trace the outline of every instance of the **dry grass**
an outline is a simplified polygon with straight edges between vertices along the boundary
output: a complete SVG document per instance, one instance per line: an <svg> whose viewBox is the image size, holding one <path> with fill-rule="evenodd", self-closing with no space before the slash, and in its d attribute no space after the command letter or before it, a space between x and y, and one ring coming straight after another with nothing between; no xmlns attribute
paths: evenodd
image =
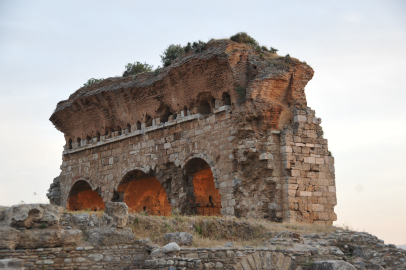
<svg viewBox="0 0 406 270"><path fill-rule="evenodd" d="M320 233L328 233L333 232L339 228L332 226L301 224L294 224L276 223L264 220L244 219L240 219L228 217L189 216L175 215L167 217L155 216L147 216L143 214L134 213L135 220L132 226L132 229L136 237L143 239L148 238L153 242L160 245L166 244L163 237L164 233L179 232L186 232L193 235L193 246L198 247L210 247L223 246L229 242L233 242L235 246L251 246L256 247L260 246L279 232L284 231L288 231L301 234Z"/></svg>
<svg viewBox="0 0 406 270"><path fill-rule="evenodd" d="M94 211L93 211L89 209L80 210L74 211L68 211L66 208L64 212L64 213L73 214L77 214L86 213L90 215L95 214L96 214L97 217L101 218L103 216L104 212L104 210Z"/></svg>

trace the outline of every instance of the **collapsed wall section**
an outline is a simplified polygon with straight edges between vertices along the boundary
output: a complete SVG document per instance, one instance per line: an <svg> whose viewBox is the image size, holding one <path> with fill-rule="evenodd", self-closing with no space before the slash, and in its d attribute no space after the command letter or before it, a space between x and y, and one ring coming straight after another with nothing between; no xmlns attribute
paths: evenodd
<svg viewBox="0 0 406 270"><path fill-rule="evenodd" d="M283 200L284 220L292 223L299 222L332 225L333 221L337 221L337 217L334 211L334 207L337 203L336 194L334 159L328 149L327 140L323 138L323 132L320 124L322 119L315 117L315 111L308 108L304 110L294 109L294 125L286 126L281 135L281 154L283 165Z"/></svg>

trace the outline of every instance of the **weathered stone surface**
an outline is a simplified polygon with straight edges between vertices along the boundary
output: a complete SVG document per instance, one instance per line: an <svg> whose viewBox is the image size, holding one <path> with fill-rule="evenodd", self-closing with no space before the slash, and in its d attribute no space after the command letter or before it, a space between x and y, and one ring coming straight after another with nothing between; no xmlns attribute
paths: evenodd
<svg viewBox="0 0 406 270"><path fill-rule="evenodd" d="M83 237L82 231L78 230L66 230L45 229L41 230L26 230L21 232L19 241L18 248L23 248L56 247L62 247L75 245L81 242Z"/></svg>
<svg viewBox="0 0 406 270"><path fill-rule="evenodd" d="M78 214L74 214L72 217L74 224L80 227L87 226L89 222L89 214L87 213L80 213Z"/></svg>
<svg viewBox="0 0 406 270"><path fill-rule="evenodd" d="M61 207L55 205L45 204L20 204L5 209L3 213L3 224L15 227L22 227L29 228L35 225L43 224L48 227L54 225L58 224L62 213L64 209Z"/></svg>
<svg viewBox="0 0 406 270"><path fill-rule="evenodd" d="M135 238L130 228L94 228L96 229L87 230L86 234L88 238L87 240L94 245L108 245L127 244L131 244L134 242Z"/></svg>
<svg viewBox="0 0 406 270"><path fill-rule="evenodd" d="M8 259L0 259L0 269L25 269L21 267L24 265L24 261L20 259L12 258Z"/></svg>
<svg viewBox="0 0 406 270"><path fill-rule="evenodd" d="M121 202L107 202L105 205L105 213L112 217L117 224L117 227L121 227L121 228L126 226L128 218L128 207L125 203Z"/></svg>
<svg viewBox="0 0 406 270"><path fill-rule="evenodd" d="M174 242L173 242L171 243L170 243L166 245L162 248L162 252L165 253L169 253L173 252L175 253L180 251L180 248L178 244Z"/></svg>
<svg viewBox="0 0 406 270"><path fill-rule="evenodd" d="M20 232L17 230L13 228L7 227L0 227L0 249L15 249L17 246L19 242L20 238Z"/></svg>
<svg viewBox="0 0 406 270"><path fill-rule="evenodd" d="M193 236L191 234L183 232L177 232L173 233L168 233L164 235L164 240L165 238L166 243L174 242L178 244L179 245L191 245L193 240Z"/></svg>
<svg viewBox="0 0 406 270"><path fill-rule="evenodd" d="M320 261L312 263L310 269L313 270L356 270L356 268L352 265L347 262L343 261L332 260L330 261Z"/></svg>

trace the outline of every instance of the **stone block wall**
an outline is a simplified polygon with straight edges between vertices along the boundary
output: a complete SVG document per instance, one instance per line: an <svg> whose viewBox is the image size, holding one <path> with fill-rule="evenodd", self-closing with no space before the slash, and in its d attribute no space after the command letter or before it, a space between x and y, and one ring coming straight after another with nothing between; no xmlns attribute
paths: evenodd
<svg viewBox="0 0 406 270"><path fill-rule="evenodd" d="M337 218L334 212L334 207L337 203L334 164L334 159L328 149L327 140L323 138L323 132L320 124L322 119L315 117L315 111L308 108L304 110L294 110L294 124L285 127L281 134L281 155L283 167L283 207L285 220L291 222L299 222L331 225Z"/></svg>
<svg viewBox="0 0 406 270"><path fill-rule="evenodd" d="M150 248L143 240L133 245L128 245L93 247L91 246L83 247L47 248L19 250L0 250L0 268L7 268L6 265L13 266L8 269L90 269L149 269L186 270L234 269L238 270L253 269L272 269L276 270L289 269L293 269L312 253L308 252L296 252L284 250L244 248L181 248L180 252L175 255L159 258L155 258L150 255Z"/></svg>

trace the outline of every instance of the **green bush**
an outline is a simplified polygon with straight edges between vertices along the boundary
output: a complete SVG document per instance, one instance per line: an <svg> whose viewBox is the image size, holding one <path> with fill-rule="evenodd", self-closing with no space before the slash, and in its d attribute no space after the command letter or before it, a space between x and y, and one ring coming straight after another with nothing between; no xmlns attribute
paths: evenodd
<svg viewBox="0 0 406 270"><path fill-rule="evenodd" d="M85 87L87 87L95 83L97 83L105 79L102 78L98 79L92 78L90 79L85 83L84 84Z"/></svg>
<svg viewBox="0 0 406 270"><path fill-rule="evenodd" d="M129 63L125 66L126 70L123 75L124 77L126 76L133 75L145 72L150 72L153 70L153 66L146 63L147 62L143 63L136 61L138 62L133 63Z"/></svg>
<svg viewBox="0 0 406 270"><path fill-rule="evenodd" d="M262 51L267 52L269 51L267 47L265 46L261 46Z"/></svg>
<svg viewBox="0 0 406 270"><path fill-rule="evenodd" d="M244 103L246 100L246 89L243 87L239 85L235 88L235 92L236 91L238 95L238 99L237 99L239 104Z"/></svg>
<svg viewBox="0 0 406 270"><path fill-rule="evenodd" d="M275 53L279 50L273 47L270 47L270 48L269 52L271 53Z"/></svg>
<svg viewBox="0 0 406 270"><path fill-rule="evenodd" d="M193 42L192 48L193 48L195 52L199 53L203 51L204 51L206 43L200 40L197 42Z"/></svg>
<svg viewBox="0 0 406 270"><path fill-rule="evenodd" d="M167 47L167 48L163 53L163 55L160 55L163 66L165 67L169 66L172 62L180 56L185 53L185 51L183 47L180 44L176 45L172 44Z"/></svg>
<svg viewBox="0 0 406 270"><path fill-rule="evenodd" d="M255 48L255 47L259 46L258 42L252 37L250 36L245 32L240 32L230 37L230 40L240 43L244 43L251 46Z"/></svg>

